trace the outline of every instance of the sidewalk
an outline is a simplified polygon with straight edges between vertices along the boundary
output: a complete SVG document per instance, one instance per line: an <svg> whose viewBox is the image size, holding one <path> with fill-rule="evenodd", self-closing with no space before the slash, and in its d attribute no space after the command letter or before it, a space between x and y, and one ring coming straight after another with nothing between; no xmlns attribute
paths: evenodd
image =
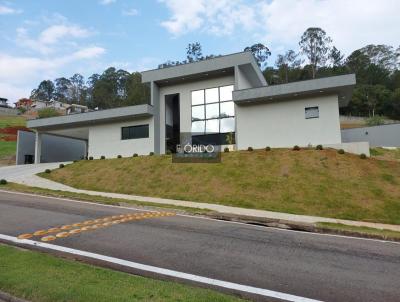
<svg viewBox="0 0 400 302"><path fill-rule="evenodd" d="M7 180L13 182L29 186L53 190L58 190L83 194L144 202L163 204L179 206L191 208L205 209L225 214L275 220L275 221L284 223L289 222L307 224L314 224L318 222L338 223L351 226L368 227L378 229L385 229L400 232L400 225L395 225L367 222L346 220L340 219L312 216L292 214L252 209L241 208L207 203L151 197L114 193L85 190L78 189L39 177L34 174L44 171L45 168L55 169L59 164L41 164L39 165L32 165L29 170L19 173L10 173L9 177L5 176ZM0 168L0 175L3 175L4 168ZM13 169L8 170L13 171Z"/></svg>

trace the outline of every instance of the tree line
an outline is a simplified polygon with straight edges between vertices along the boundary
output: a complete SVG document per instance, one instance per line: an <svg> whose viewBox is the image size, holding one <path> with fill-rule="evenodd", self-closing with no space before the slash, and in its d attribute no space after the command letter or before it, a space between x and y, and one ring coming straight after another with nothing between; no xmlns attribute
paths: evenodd
<svg viewBox="0 0 400 302"><path fill-rule="evenodd" d="M351 73L356 73L357 84L348 107L341 109L341 114L349 114L357 116L370 116L381 115L400 120L400 45L397 49L389 45L375 45L371 44L354 51L347 57L337 48L333 45L333 41L323 29L315 27L307 29L300 38L299 44L299 51L288 50L284 53L277 55L273 66L269 66L268 61L271 55L269 48L261 43L246 47L243 51L251 51L256 59L269 85L283 84L291 82ZM76 74L69 78L58 78L53 81L49 80L42 81L37 88L32 91L31 98L47 101L55 100L70 103L74 103L86 105L90 108L104 109L108 108L148 103L150 98L149 86L141 83L141 76L139 72L130 73L124 70L110 67L101 74L94 74L85 81L82 75ZM186 59L182 61L168 61L159 65L158 68L166 68L221 56L212 54L204 56L199 42L189 44L186 50Z"/></svg>

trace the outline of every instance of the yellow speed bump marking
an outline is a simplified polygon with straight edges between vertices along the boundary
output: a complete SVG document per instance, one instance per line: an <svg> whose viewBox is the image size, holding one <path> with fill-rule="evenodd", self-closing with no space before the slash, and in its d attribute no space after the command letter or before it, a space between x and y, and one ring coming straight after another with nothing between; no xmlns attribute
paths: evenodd
<svg viewBox="0 0 400 302"><path fill-rule="evenodd" d="M48 232L48 230L40 230L33 233L34 236L39 236L46 235Z"/></svg>
<svg viewBox="0 0 400 302"><path fill-rule="evenodd" d="M34 237L33 236L33 234L22 234L18 236L18 239L26 239Z"/></svg>
<svg viewBox="0 0 400 302"><path fill-rule="evenodd" d="M69 232L63 232L56 234L56 237L59 238L64 238L69 236L70 235Z"/></svg>
<svg viewBox="0 0 400 302"><path fill-rule="evenodd" d="M64 225L57 227L53 227L46 230L39 230L32 233L22 234L17 237L20 239L26 239L31 238L34 236L41 236L46 235L50 233L58 233L54 236L52 235L45 236L40 239L43 241L50 241L54 240L58 238L64 238L73 235L78 234L82 232L89 231L131 221L136 220L146 219L156 217L172 216L176 213L168 212L135 212L131 213L116 215L79 222L68 225Z"/></svg>
<svg viewBox="0 0 400 302"><path fill-rule="evenodd" d="M47 242L48 241L52 241L56 239L56 236L50 235L48 236L43 237L42 236L41 241Z"/></svg>

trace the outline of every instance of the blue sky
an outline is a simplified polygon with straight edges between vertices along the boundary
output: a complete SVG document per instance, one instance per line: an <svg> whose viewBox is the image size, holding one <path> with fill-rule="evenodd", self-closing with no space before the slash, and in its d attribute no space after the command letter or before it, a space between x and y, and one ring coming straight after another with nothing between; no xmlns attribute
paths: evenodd
<svg viewBox="0 0 400 302"><path fill-rule="evenodd" d="M203 45L203 54L224 54L241 51L246 46L259 42L268 46L273 51L268 65L273 65L277 54L289 49L297 49L297 44L302 33L307 27L316 26L323 27L333 39L334 45L347 54L353 50L370 43L384 43L398 47L400 43L399 34L400 22L398 16L400 1L394 0L370 1L356 0L201 0L64 0L0 0L0 97L6 97L13 101L21 97L29 96L30 91L43 79L52 79L62 76L68 77L77 72L87 77L94 73L101 73L106 67L113 66L131 71L150 69L167 60L181 60L185 58L185 49L188 43L198 41Z"/></svg>

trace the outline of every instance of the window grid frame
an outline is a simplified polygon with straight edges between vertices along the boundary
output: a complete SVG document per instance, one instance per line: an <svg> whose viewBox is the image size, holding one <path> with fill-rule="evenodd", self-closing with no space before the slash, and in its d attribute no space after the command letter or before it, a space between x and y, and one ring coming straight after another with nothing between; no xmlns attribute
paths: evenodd
<svg viewBox="0 0 400 302"><path fill-rule="evenodd" d="M218 132L216 133L224 133L235 132L236 128L232 131L226 132L221 132L221 120L224 119L232 118L236 118L236 116L235 111L233 116L227 116L221 117L221 103L224 103L233 102L233 97L231 100L221 101L220 102L221 97L220 92L221 87L226 87L230 86L234 87L233 83L232 85L225 85L206 88L202 89L192 90L190 96L191 94L191 123L196 122L204 122L204 131L200 133L202 133L202 135L211 134L215 134L214 132L212 133L207 133L206 128L207 130L207 121L212 120L218 120ZM206 100L206 90L209 89L216 89L214 88L218 88L218 102L207 103ZM207 116L207 110L206 106L212 104L218 104L218 108L219 112L217 118L206 118ZM200 104L192 105L192 93L195 91L202 91L203 93L203 104ZM193 107L198 107L203 105L204 109L204 119L199 119L193 120Z"/></svg>
<svg viewBox="0 0 400 302"><path fill-rule="evenodd" d="M122 141L136 139L145 139L150 137L150 128L149 124L140 124L142 125L137 125L121 127L121 139ZM129 132L130 128L137 128L139 127L146 127L147 129L147 136L143 137L131 137L129 136ZM127 129L128 131L128 138L124 138L124 129Z"/></svg>

